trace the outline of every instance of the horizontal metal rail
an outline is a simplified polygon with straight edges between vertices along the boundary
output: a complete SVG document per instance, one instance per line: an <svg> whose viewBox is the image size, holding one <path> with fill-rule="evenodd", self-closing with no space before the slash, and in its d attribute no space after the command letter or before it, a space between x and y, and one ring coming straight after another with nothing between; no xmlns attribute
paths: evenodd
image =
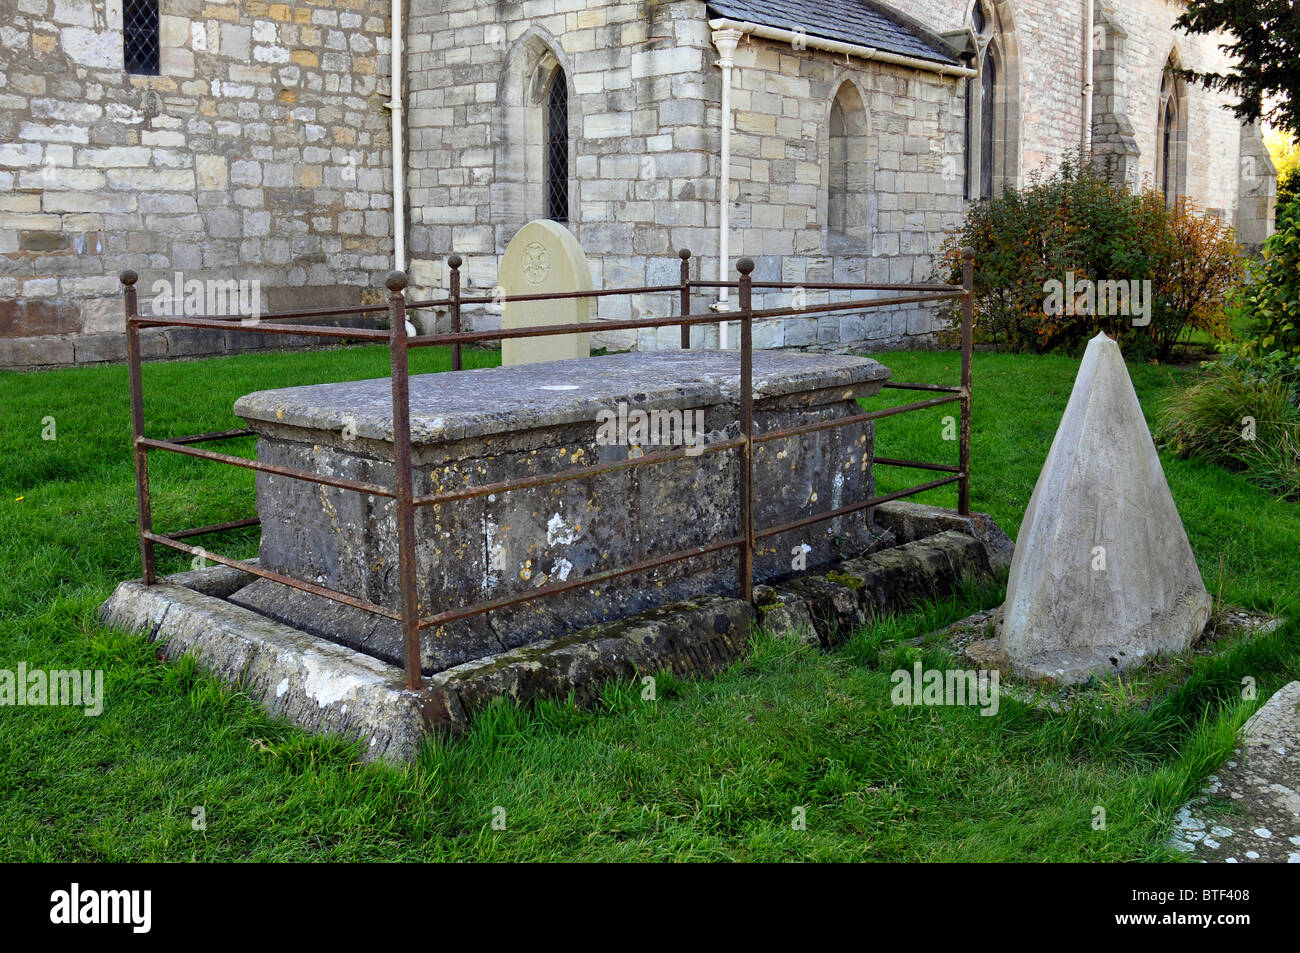
<svg viewBox="0 0 1300 953"><path fill-rule="evenodd" d="M269 570L262 567L180 542L181 534L160 534L148 529L142 534L150 543L157 544L196 556L315 595L397 621L401 620L401 614L378 604L335 590Z"/></svg>
<svg viewBox="0 0 1300 953"><path fill-rule="evenodd" d="M611 289L596 289L581 291L563 292L461 296L457 298L433 299L409 303L407 309L438 307L446 307L457 301L461 304L494 304L506 301L513 302L524 302L594 298L648 294L677 294L681 288L679 284Z"/></svg>
<svg viewBox="0 0 1300 953"><path fill-rule="evenodd" d="M775 317L797 317L802 315L853 310L864 310L955 299L961 294L950 292L934 292L922 295L858 300L817 304L800 307L759 309L750 311L747 317L750 321ZM721 320L737 320L733 316L727 315Z"/></svg>
<svg viewBox="0 0 1300 953"><path fill-rule="evenodd" d="M173 540L177 540L218 533L230 530L260 525L262 520L257 517L253 517L229 522L171 532L164 535Z"/></svg>
<svg viewBox="0 0 1300 953"><path fill-rule="evenodd" d="M427 506L459 501L520 489L540 487L679 459L686 457L718 453L744 446L747 441L743 437L707 445L697 450L689 448L658 452L611 462L570 469L542 475L482 485L416 497L414 501L416 506Z"/></svg>
<svg viewBox="0 0 1300 953"><path fill-rule="evenodd" d="M168 451L243 468L382 497L394 497L394 489L383 485L328 476L300 469L265 463L240 457L195 448L191 446L153 438L141 437L136 440L136 445L144 448Z"/></svg>
<svg viewBox="0 0 1300 953"><path fill-rule="evenodd" d="M888 502L958 482L964 478L964 474L959 474L883 495L872 497L866 500L761 530L756 530L754 535L756 539L762 539L788 532L818 523L828 521Z"/></svg>
<svg viewBox="0 0 1300 953"><path fill-rule="evenodd" d="M808 290L881 291L951 291L959 293L965 292L963 286L943 283L864 283L838 282L764 282L754 281L749 284L754 289L785 290L803 289ZM700 289L733 289L738 287L738 282L696 280L689 282L691 288Z"/></svg>
<svg viewBox="0 0 1300 953"><path fill-rule="evenodd" d="M285 334L337 338L349 338L387 343L392 337L388 331L369 328L348 328L306 325L284 325L271 321L260 320L246 324L241 322L237 327L239 331L257 334ZM136 316L129 321L137 327L181 327L218 330L232 330L233 319L213 318L190 318L159 316L150 317Z"/></svg>
<svg viewBox="0 0 1300 953"><path fill-rule="evenodd" d="M665 556L655 557L630 566L603 572L513 595L454 610L449 610L421 619L420 629L441 625L564 592L597 584L628 575L652 570L666 565L709 554L720 550L745 546L746 537L740 536L719 542L678 551Z"/></svg>
<svg viewBox="0 0 1300 953"><path fill-rule="evenodd" d="M312 310L280 311L269 314L277 322L299 320L313 318L324 318L385 313L389 310L387 305L345 307L343 306ZM186 320L196 320L224 322L228 324L246 324L251 327L261 322L261 316L241 314L213 315L187 315L141 314L137 318L150 320L176 318Z"/></svg>
<svg viewBox="0 0 1300 953"><path fill-rule="evenodd" d="M186 436L166 438L166 442L173 444L186 445L252 436L256 433L249 429L235 429L231 430Z"/></svg>
<svg viewBox="0 0 1300 953"><path fill-rule="evenodd" d="M961 394L947 397L939 398L837 418L771 431L753 436L755 443L760 443L862 423L910 412L961 401Z"/></svg>
<svg viewBox="0 0 1300 953"><path fill-rule="evenodd" d="M879 465L935 471L957 474L961 473L960 467L925 462L899 458L872 457L873 465Z"/></svg>
<svg viewBox="0 0 1300 953"><path fill-rule="evenodd" d="M911 390L960 394L964 391L960 386L949 386L887 381L883 384L883 388L888 389Z"/></svg>
<svg viewBox="0 0 1300 953"><path fill-rule="evenodd" d="M446 308L457 302L462 305L471 304L495 304L506 301L522 302L635 295L678 293L683 285L673 284L611 289L597 289L569 292L464 296L420 300L408 303L407 309ZM811 282L752 282L750 286L756 289L785 290L801 289L808 290L953 292L959 296L963 291L960 285L938 284ZM739 282L694 280L685 285L691 289L737 289Z"/></svg>

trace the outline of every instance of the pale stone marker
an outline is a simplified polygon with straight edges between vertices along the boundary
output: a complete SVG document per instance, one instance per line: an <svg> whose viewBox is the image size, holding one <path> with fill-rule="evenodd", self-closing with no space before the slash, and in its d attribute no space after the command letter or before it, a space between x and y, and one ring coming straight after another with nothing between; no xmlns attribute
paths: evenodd
<svg viewBox="0 0 1300 953"><path fill-rule="evenodd" d="M1027 509L1015 548L1000 633L999 656L1014 673L1068 684L1084 681L1092 674L1112 674L1160 654L1184 651L1204 632L1212 606L1162 470L1155 447L1117 343L1101 333L1089 343L1068 404Z"/></svg>
<svg viewBox="0 0 1300 953"><path fill-rule="evenodd" d="M585 323L591 318L593 298L578 298L547 301L512 301L514 295L593 290L589 265L580 245L567 229L553 221L539 220L525 225L508 245L501 263L498 282L505 296L502 318L503 330L542 325ZM590 356L589 334L532 337L502 340L502 365L508 366Z"/></svg>

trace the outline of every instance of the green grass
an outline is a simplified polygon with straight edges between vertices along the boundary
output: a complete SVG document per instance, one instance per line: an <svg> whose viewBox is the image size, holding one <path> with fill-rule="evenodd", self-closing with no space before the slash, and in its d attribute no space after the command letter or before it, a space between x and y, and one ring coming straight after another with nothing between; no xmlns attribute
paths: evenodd
<svg viewBox="0 0 1300 953"><path fill-rule="evenodd" d="M658 678L658 701L642 702L639 685L612 685L597 712L553 702L526 713L503 705L482 716L466 738L426 750L416 765L401 769L358 764L355 746L310 736L270 719L246 697L188 663L162 665L142 638L105 630L94 612L118 580L138 574L125 369L94 368L35 375L0 374L0 567L0 667L99 668L106 672L106 708L98 719L65 709L0 707L0 860L425 860L620 859L1123 860L1167 858L1161 844L1173 813L1231 750L1234 731L1257 704L1240 701L1240 678L1256 677L1262 698L1300 673L1294 626L1192 662L1187 680L1144 706L1104 702L1054 716L1004 698L996 718L959 708L895 708L890 702L889 667L920 653L931 665L949 664L935 649L886 648L999 601L1000 591L972 591L864 629L836 653L824 653L759 636L752 655L712 681ZM1165 458L1169 480L1209 587L1233 603L1295 614L1300 578L1300 511L1219 467ZM1070 359L979 354L975 360L973 503L1015 533L1078 366ZM150 433L177 434L228 428L233 399L253 389L385 375L386 349L242 356L145 367ZM153 456L156 524L163 529L239 518L251 514L251 474L170 456ZM945 408L881 421L876 450L887 456L956 461L956 443L943 440ZM957 359L946 352L883 354L899 380L956 383ZM1135 383L1148 411L1198 372L1134 366ZM880 470L882 491L927 479L911 471ZM415 372L446 368L447 355L428 350L415 354ZM914 393L888 392L871 405L918 399ZM928 493L928 501L952 505L954 489ZM40 439L45 417L54 417L57 440ZM164 572L188 567L179 554L163 559ZM206 809L206 831L191 827L195 807ZM493 363L492 355L472 351L468 366ZM791 826L796 807L806 812L806 830ZM1092 827L1097 807L1106 809L1106 829ZM252 536L222 548L252 550ZM505 831L492 827L504 809Z"/></svg>

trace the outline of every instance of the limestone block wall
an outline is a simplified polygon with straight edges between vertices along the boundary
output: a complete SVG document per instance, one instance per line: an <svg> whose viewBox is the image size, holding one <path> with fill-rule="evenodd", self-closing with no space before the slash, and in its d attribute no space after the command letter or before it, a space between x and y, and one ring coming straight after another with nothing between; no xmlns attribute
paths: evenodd
<svg viewBox="0 0 1300 953"><path fill-rule="evenodd" d="M1011 178L1022 184L1036 170L1053 167L1066 155L1079 146L1082 135L1082 110L1084 19L1083 0L985 0L987 11L1000 27L1003 46L1002 75L1008 101L1015 105L1008 119L1007 137L1019 144L1007 161L1013 166ZM893 6L941 33L968 30L973 0L890 0Z"/></svg>
<svg viewBox="0 0 1300 953"><path fill-rule="evenodd" d="M960 79L877 63L851 62L813 50L796 50L775 42L753 40L737 49L733 99L733 254L750 256L756 261L755 279L794 282L922 282L934 279L935 252L963 214L962 143L964 96ZM937 327L934 309L923 307L765 321L756 324L756 342L764 346L833 346L865 341L871 347L926 343ZM848 240L829 234L827 209L830 169L828 123L832 100L842 93L865 124L860 141L866 221ZM761 306L790 306L790 291L756 296ZM806 293L808 304L826 300L826 293ZM709 123L716 124L719 109L710 105ZM836 292L835 300L847 300L848 293Z"/></svg>
<svg viewBox="0 0 1300 953"><path fill-rule="evenodd" d="M717 238L706 228L716 177L708 155L718 149L717 135L705 126L706 103L721 89L710 67L708 28L699 2L624 2L593 4L575 0L482 3L475 0L413 0L410 11L407 67L412 277L417 288L436 292L445 282L444 256L454 251L465 259L466 286L480 290L496 287L498 262L510 239L529 220L543 217L539 84L558 64L568 86L570 227L589 258L596 288L677 282L679 247L716 255ZM607 299L599 304L600 317L628 317L635 306L641 313L667 313L668 302ZM490 310L475 317L487 327L500 321Z"/></svg>
<svg viewBox="0 0 1300 953"><path fill-rule="evenodd" d="M1156 179L1158 104L1164 67L1173 53L1184 66L1200 70L1226 71L1230 63L1219 48L1220 38L1175 33L1173 24L1184 5L1163 0L1104 4L1104 13L1127 33L1121 70L1127 89L1127 113L1141 152L1136 168L1143 184L1154 184ZM1244 176L1264 180L1271 178L1272 170L1266 163L1255 169L1243 163L1243 156L1254 153L1253 141L1259 138L1257 130L1244 130L1230 110L1235 97L1188 83L1186 90L1187 114L1186 195L1200 207L1217 212L1230 223L1239 224L1237 216Z"/></svg>
<svg viewBox="0 0 1300 953"><path fill-rule="evenodd" d="M557 65L563 68L569 91L571 227L590 259L596 288L677 282L680 247L695 252L694 273L715 280L718 268L721 74L702 2L631 2L415 0L410 11L408 61L412 275L418 290L436 294L446 281L445 256L452 251L464 256L467 281L481 291L496 286L499 257L516 230L542 213L538 82ZM731 261L746 254L757 259L756 280L908 280L928 276L929 255L960 210L961 179L941 180L942 149L960 151L961 108L952 79L835 57L754 39L737 50L734 91ZM843 82L855 82L871 116L873 177L868 184L874 217L870 240L849 254L826 252L827 130L831 100ZM880 344L930 340L935 326L932 313L888 315L866 327L838 318L769 323L759 330L762 346L831 346L869 338ZM600 301L598 316L668 315L677 301L672 295ZM599 334L592 343L613 348L676 346L677 329ZM717 343L716 325L694 331L699 345ZM493 325L500 319L488 308L473 319ZM717 296L697 296L697 312Z"/></svg>
<svg viewBox="0 0 1300 953"><path fill-rule="evenodd" d="M1097 39L1093 121L1096 153L1110 157L1131 185L1153 184L1156 174L1158 103L1162 72L1173 49L1185 67L1214 71L1228 66L1217 37L1193 36L1174 31L1174 22L1186 6L1176 0L1096 0ZM1081 0L984 0L1011 39L1006 69L1019 79L1015 97L1021 139L1019 181L1022 185L1035 170L1052 167L1083 142L1083 64L1085 3ZM1259 155L1256 130L1243 130L1230 110L1232 97L1190 86L1187 90L1189 148L1185 190L1190 200L1236 224L1247 241L1262 231L1270 210L1271 168L1251 158ZM973 0L892 0L893 6L943 32L967 29ZM1242 186L1242 169L1257 180ZM1238 207L1244 203L1248 214L1238 217Z"/></svg>
<svg viewBox="0 0 1300 953"><path fill-rule="evenodd" d="M166 278L260 281L263 310L359 303L368 288L378 289L392 253L388 64L388 4L382 0L276 3L259 0L161 0L161 76L129 75L123 71L122 0L0 0L0 363L62 363L119 355L123 317L116 275L124 267L140 272L142 307L150 302L152 280Z"/></svg>

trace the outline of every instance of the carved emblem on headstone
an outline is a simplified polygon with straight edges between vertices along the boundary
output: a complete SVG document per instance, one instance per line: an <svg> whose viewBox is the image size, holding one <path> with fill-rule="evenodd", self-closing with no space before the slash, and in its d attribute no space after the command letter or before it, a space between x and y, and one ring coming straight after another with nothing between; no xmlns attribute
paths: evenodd
<svg viewBox="0 0 1300 953"><path fill-rule="evenodd" d="M524 256L522 266L523 275L530 284L537 285L543 282L550 273L550 257L546 249L539 242L531 242L524 250Z"/></svg>

